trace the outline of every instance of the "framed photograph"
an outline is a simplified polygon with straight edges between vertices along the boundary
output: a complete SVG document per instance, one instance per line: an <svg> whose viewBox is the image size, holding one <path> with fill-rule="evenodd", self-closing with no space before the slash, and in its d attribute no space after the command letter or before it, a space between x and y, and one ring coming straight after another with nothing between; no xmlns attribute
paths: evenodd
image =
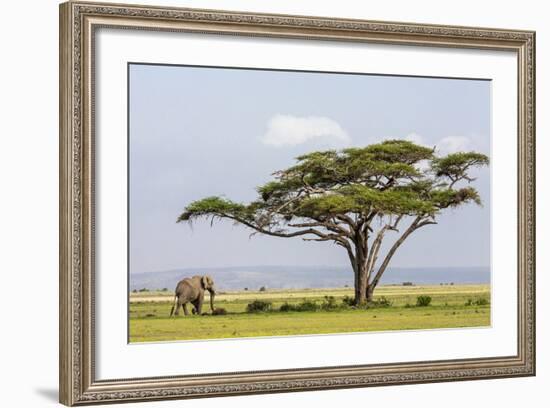
<svg viewBox="0 0 550 408"><path fill-rule="evenodd" d="M70 2L60 5L60 401L67 405L186 398L524 376L535 375L535 32L526 31L143 6Z"/></svg>

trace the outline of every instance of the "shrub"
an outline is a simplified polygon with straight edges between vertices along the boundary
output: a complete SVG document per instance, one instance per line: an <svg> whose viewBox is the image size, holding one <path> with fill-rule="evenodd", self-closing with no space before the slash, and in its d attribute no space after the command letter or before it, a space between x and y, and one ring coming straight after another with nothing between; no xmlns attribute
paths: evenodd
<svg viewBox="0 0 550 408"><path fill-rule="evenodd" d="M301 312L316 311L328 304L324 301L323 305L319 305L315 302L310 300L304 300L297 304L291 304L286 302L280 306L279 311L284 312L290 312L292 311L297 312ZM337 308L336 302L334 300L334 308Z"/></svg>
<svg viewBox="0 0 550 408"><path fill-rule="evenodd" d="M413 307L410 303L406 303L404 307L407 308L409 308Z"/></svg>
<svg viewBox="0 0 550 408"><path fill-rule="evenodd" d="M479 306L485 306L489 304L490 303L488 299L486 298L479 298L474 300L474 299L469 298L465 303L465 306L470 306L474 305Z"/></svg>
<svg viewBox="0 0 550 408"><path fill-rule="evenodd" d="M414 286L413 282L406 281L408 282L404 282L403 281L402 286Z"/></svg>
<svg viewBox="0 0 550 408"><path fill-rule="evenodd" d="M392 302L384 296L383 296L378 299L374 301L368 303L368 307L370 308L389 307L392 305Z"/></svg>
<svg viewBox="0 0 550 408"><path fill-rule="evenodd" d="M262 292L266 291L267 290L265 286L261 286L263 287L260 287L259 291Z"/></svg>
<svg viewBox="0 0 550 408"><path fill-rule="evenodd" d="M430 305L432 299L430 296L422 295L420 296L418 296L417 299L416 306L421 307L425 307Z"/></svg>
<svg viewBox="0 0 550 408"><path fill-rule="evenodd" d="M212 315L226 315L227 313L226 309L224 308L216 308L212 311Z"/></svg>
<svg viewBox="0 0 550 408"><path fill-rule="evenodd" d="M300 311L316 311L318 310L320 306L315 302L310 300L305 300L303 301L297 305L297 309Z"/></svg>
<svg viewBox="0 0 550 408"><path fill-rule="evenodd" d="M248 304L246 309L248 313L263 312L267 312L271 310L272 306L272 302L259 300L254 300L253 302Z"/></svg>
<svg viewBox="0 0 550 408"><path fill-rule="evenodd" d="M140 292L147 292L150 290L146 288L143 288L138 291Z"/></svg>
<svg viewBox="0 0 550 408"><path fill-rule="evenodd" d="M321 304L321 308L324 310L331 310L338 309L339 307L339 305L338 305L335 297L333 296L325 296L324 299L323 303Z"/></svg>
<svg viewBox="0 0 550 408"><path fill-rule="evenodd" d="M168 288L164 288L160 291L165 292L169 291L168 290Z"/></svg>
<svg viewBox="0 0 550 408"><path fill-rule="evenodd" d="M296 306L287 302L286 302L280 306L279 310L280 312L284 312L297 311L297 310Z"/></svg>
<svg viewBox="0 0 550 408"><path fill-rule="evenodd" d="M343 305L346 306L354 306L355 304L354 298L346 295L342 300Z"/></svg>

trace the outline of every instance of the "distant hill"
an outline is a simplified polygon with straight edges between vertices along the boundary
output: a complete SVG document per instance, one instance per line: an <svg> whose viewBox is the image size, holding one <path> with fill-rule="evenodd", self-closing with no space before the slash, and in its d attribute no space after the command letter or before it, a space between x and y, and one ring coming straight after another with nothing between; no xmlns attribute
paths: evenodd
<svg viewBox="0 0 550 408"><path fill-rule="evenodd" d="M213 277L217 287L222 290L240 290L247 288L256 290L262 286L275 289L306 288L336 287L353 286L353 273L349 267L340 266L245 266L239 267L204 268L192 268L130 274L130 290L146 288L151 289L159 289L166 288L172 290L180 279L190 276L207 274ZM490 267L431 267L429 268L388 268L381 280L381 284L400 284L404 282L412 282L416 284L433 284L448 283L463 284L470 283L475 284L490 283Z"/></svg>

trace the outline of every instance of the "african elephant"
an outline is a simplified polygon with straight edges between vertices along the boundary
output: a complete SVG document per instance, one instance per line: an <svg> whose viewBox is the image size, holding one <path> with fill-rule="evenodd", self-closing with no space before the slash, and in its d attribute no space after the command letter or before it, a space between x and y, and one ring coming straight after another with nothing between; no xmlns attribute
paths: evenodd
<svg viewBox="0 0 550 408"><path fill-rule="evenodd" d="M175 291L174 304L171 310L170 317L174 314L179 316L179 309L182 305L185 315L188 315L187 303L191 303L194 307L193 313L202 314L202 306L204 299L205 290L208 290L210 294L210 306L212 311L215 309L213 305L215 294L214 282L211 276L204 276L194 276L190 278L185 278L178 282Z"/></svg>

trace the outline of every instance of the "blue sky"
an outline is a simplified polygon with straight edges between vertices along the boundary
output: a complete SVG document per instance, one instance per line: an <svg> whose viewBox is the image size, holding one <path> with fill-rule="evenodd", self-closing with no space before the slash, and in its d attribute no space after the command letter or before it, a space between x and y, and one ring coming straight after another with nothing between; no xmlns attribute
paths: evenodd
<svg viewBox="0 0 550 408"><path fill-rule="evenodd" d="M269 180L273 172L293 165L295 156L314 150L365 145L387 139L407 139L436 148L443 154L460 150L475 150L490 155L491 85L489 81L251 70L131 64L130 69L129 195L130 221L130 273L182 268L257 265L348 265L346 252L332 244L262 236L250 237L250 230L225 222L216 222L212 228L209 221L197 221L192 226L176 223L176 218L190 201L213 195L221 195L236 201L248 202L256 197L255 188ZM439 217L439 224L423 228L410 237L393 258L392 266L488 266L490 262L490 168L477 171L474 185L480 192L484 206L469 205L446 213Z"/></svg>

